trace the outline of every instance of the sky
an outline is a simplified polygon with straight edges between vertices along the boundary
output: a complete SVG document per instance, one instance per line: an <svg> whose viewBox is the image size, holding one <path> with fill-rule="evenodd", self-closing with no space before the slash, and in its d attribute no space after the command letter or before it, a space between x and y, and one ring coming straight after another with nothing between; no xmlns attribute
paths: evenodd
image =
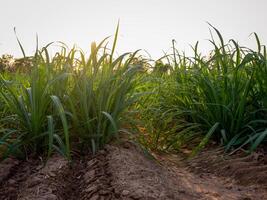
<svg viewBox="0 0 267 200"><path fill-rule="evenodd" d="M265 0L93 0L0 0L1 4L0 21L1 26L0 31L0 55L6 53L17 56L22 56L13 30L15 26L19 38L22 43L27 55L33 54L36 46L35 38L37 33L39 38L39 45L43 46L50 42L57 41L62 41L71 47L75 44L82 48L85 52L89 52L90 48L90 43L94 41L98 42L107 36L114 36L115 30L118 20L120 20L120 30L118 40L117 53L121 53L141 49L148 52L152 58L156 59L162 56L166 52L170 50L172 43L172 39L176 39L176 45L179 50L190 53L190 44L195 44L198 40L200 43L200 50L206 52L210 49L210 45L208 41L210 37L208 21L220 31L226 40L235 39L242 45L254 48L256 45L254 38L250 34L255 31L265 45L267 41L267 1Z"/></svg>

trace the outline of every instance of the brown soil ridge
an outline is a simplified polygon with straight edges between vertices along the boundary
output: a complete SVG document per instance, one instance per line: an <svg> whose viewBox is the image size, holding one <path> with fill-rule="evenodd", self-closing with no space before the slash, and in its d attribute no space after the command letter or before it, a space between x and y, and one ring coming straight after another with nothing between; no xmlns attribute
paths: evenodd
<svg viewBox="0 0 267 200"><path fill-rule="evenodd" d="M62 157L58 155L53 155L48 161L45 166L40 161L32 160L22 162L9 160L0 164L0 181L0 200L14 200L18 199L23 200L83 200L87 199L96 200L197 200L201 199L210 200L218 199L225 200L232 200L267 199L266 191L258 187L251 187L239 186L231 179L223 179L212 174L202 173L193 173L188 169L188 165L184 162L178 163L173 162L166 156L157 156L158 160L144 153L143 149L134 143L129 141L125 141L118 144L107 145L105 149L99 152L94 156L89 155L81 158L77 158L69 163Z"/></svg>
<svg viewBox="0 0 267 200"><path fill-rule="evenodd" d="M25 181L30 174L34 172L34 167L38 166L37 165L37 161L33 160L24 161L20 161L12 158L9 158L4 161L0 163L0 200L13 200L17 199L18 194L21 183L25 182Z"/></svg>
<svg viewBox="0 0 267 200"><path fill-rule="evenodd" d="M120 196L121 199L146 200L162 200L199 199L200 195L189 191L185 191L178 187L175 187L174 181L175 177L159 165L159 163L155 160L145 155L141 148L134 144L130 142L124 142L123 145L112 145L107 146L108 155L107 157L109 161L109 167L112 173L112 184L115 189L115 193Z"/></svg>
<svg viewBox="0 0 267 200"><path fill-rule="evenodd" d="M114 189L111 184L111 175L109 171L108 163L106 158L107 154L106 150L101 150L93 158L87 161L86 165L86 169L84 174L82 178L82 184L81 184L83 187L81 191L81 195L80 199L83 200L87 199L98 200L106 200L117 199L115 193L114 194Z"/></svg>

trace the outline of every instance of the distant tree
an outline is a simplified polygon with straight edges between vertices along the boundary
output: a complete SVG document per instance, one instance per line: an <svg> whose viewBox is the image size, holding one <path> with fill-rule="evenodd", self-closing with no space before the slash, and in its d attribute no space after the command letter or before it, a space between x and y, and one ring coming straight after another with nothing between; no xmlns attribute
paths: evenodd
<svg viewBox="0 0 267 200"><path fill-rule="evenodd" d="M31 59L27 57L25 58L15 58L11 55L7 54L5 54L0 57L0 71L2 72L6 71L11 72L15 72L20 71L18 72L23 72L25 73L30 71L33 65Z"/></svg>

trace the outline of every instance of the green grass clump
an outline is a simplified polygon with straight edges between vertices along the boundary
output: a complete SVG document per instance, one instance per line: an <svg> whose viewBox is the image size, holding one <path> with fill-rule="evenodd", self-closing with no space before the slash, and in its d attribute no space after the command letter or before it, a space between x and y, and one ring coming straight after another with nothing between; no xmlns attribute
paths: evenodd
<svg viewBox="0 0 267 200"><path fill-rule="evenodd" d="M255 51L244 47L240 47L237 42L231 40L226 45L218 29L214 29L219 39L219 45L214 39L210 40L214 48L208 57L202 56L198 51L198 43L193 47L194 53L194 57L186 57L182 55L173 47L174 53L167 57L168 64L173 67L163 73L158 70L149 75L157 86L154 93L149 98L151 99L146 103L152 105L146 109L141 109L143 116L153 128L148 135L149 146L153 148L164 149L178 149L185 143L193 143L196 138L203 137L203 139L195 149L194 153L204 147L211 138L225 146L227 151L235 149L244 148L251 152L256 149L259 144L266 142L266 110L266 71L267 67L266 52L266 48L260 44L259 40L256 34L255 34L259 50Z"/></svg>
<svg viewBox="0 0 267 200"><path fill-rule="evenodd" d="M3 107L1 114L3 115L0 124L2 128L0 134L0 144L3 150L2 158L12 155L24 157L29 154L44 155L49 157L54 150L58 151L69 159L71 159L71 149L89 150L94 153L101 148L114 137L118 134L123 120L122 115L135 102L136 98L133 88L138 70L132 63L137 52L133 53L126 53L114 59L114 53L116 45L118 30L117 28L112 49L108 51L106 39L102 41L99 45L92 43L89 58L79 49L75 48L68 50L66 46L62 44L61 50L52 57L48 54L50 44L40 50L37 50L34 56L27 58L20 43L25 60L31 61L27 69L22 72L18 69L13 72L3 72L0 81L1 85L0 96Z"/></svg>
<svg viewBox="0 0 267 200"><path fill-rule="evenodd" d="M98 52L101 46L97 46L93 43L90 57L87 62L82 62L79 68L82 69L73 76L74 82L73 87L66 98L66 104L72 116L71 124L73 125L72 130L78 134L79 140L83 148L90 147L95 152L102 147L114 137L117 136L122 120L123 122L122 114L126 115L125 111L135 102L136 96L133 89L135 84L135 76L138 72L138 68L131 64L136 53L132 54L125 54L112 61L112 54L105 53L98 58Z"/></svg>
<svg viewBox="0 0 267 200"><path fill-rule="evenodd" d="M18 41L24 56L18 60L6 55L0 59L0 118L0 155L2 159L12 155L23 157L34 154L49 157L55 150L70 160L72 155L73 151L91 152L95 153L114 138L122 131L129 133L138 130L141 143L153 150L178 150L185 145L193 146L193 154L198 153L211 139L226 147L226 151L245 149L249 152L254 151L260 144L266 144L267 136L266 126L267 122L267 59L266 47L261 44L257 35L255 34L258 47L256 51L240 46L234 39L226 43L218 30L213 27L220 41L216 43L212 36L211 42L213 49L208 56L202 56L198 51L198 42L193 48L194 56L190 57L180 54L173 43L173 51L171 55L166 55L152 64L151 60L147 60L137 55L138 51L131 53L126 53L116 57L114 55L118 34L118 27L110 50L107 46L108 37L98 44L92 42L89 57L80 49L74 47L69 50L65 44L60 43L61 49L53 56L48 54L51 43L41 49L37 49L33 56L27 56L19 40ZM134 125L130 131L125 129L130 125Z"/></svg>

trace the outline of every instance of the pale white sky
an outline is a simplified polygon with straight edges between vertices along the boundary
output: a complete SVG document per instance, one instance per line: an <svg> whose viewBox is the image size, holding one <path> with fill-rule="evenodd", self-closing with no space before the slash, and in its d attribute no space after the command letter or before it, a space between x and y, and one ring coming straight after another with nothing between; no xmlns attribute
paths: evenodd
<svg viewBox="0 0 267 200"><path fill-rule="evenodd" d="M267 38L267 0L94 0L0 0L1 4L0 21L0 54L9 53L17 56L21 55L20 50L17 44L13 31L13 27L16 27L18 35L25 49L27 54L33 54L35 47L35 35L38 33L40 44L44 45L52 41L62 41L70 45L76 44L82 48L85 52L89 51L91 41L100 41L105 37L114 34L117 21L120 19L120 30L117 52L133 51L137 49L146 49L155 59L163 55L162 51L167 51L171 46L171 40L175 38L179 49L189 51L189 44L193 44L199 40L201 49L205 51L210 47L206 39L210 38L208 26L205 21L208 21L220 30L227 40L231 38L237 39L242 44L251 47L255 46L254 38L249 38L249 34L256 31L265 45Z"/></svg>

